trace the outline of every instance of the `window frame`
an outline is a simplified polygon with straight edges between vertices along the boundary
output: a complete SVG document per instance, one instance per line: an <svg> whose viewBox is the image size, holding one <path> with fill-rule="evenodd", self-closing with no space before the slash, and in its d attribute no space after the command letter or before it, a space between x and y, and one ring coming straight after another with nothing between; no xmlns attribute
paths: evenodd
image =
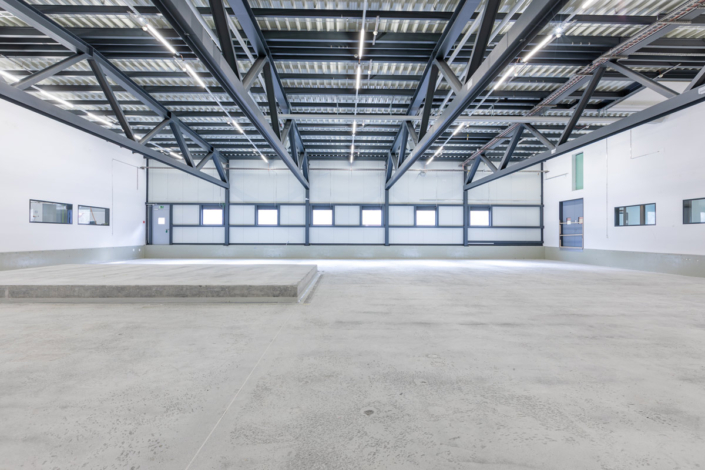
<svg viewBox="0 0 705 470"><path fill-rule="evenodd" d="M470 205L468 208L468 227L472 228L493 227L493 211L491 205ZM471 213L474 209L475 211L482 210L486 210L489 214L489 225L472 225L472 220Z"/></svg>
<svg viewBox="0 0 705 470"><path fill-rule="evenodd" d="M414 208L414 227L430 228L434 227L438 227L439 220L438 205L434 206L416 205ZM432 210L435 214L434 219L434 225L418 225L417 214L418 211L426 211L431 212Z"/></svg>
<svg viewBox="0 0 705 470"><path fill-rule="evenodd" d="M694 201L698 201L702 200L705 201L705 197L701 198L683 199L683 224L686 225L696 225L705 224L705 221L701 222L691 222L685 221L690 218L688 216L687 218L686 209L686 203L691 203ZM692 211L692 204L690 208Z"/></svg>
<svg viewBox="0 0 705 470"><path fill-rule="evenodd" d="M360 227L385 227L385 211L383 206L379 205L360 205ZM373 210L379 210L381 213L380 225L365 225L363 222L363 211L366 210L370 211Z"/></svg>
<svg viewBox="0 0 705 470"><path fill-rule="evenodd" d="M584 189L584 152L580 152L572 155L572 179L571 183L572 191L579 191ZM580 163L581 169L580 173L581 179L580 184L580 188L577 187L577 157L580 156Z"/></svg>
<svg viewBox="0 0 705 470"><path fill-rule="evenodd" d="M333 205L311 205L310 210L310 227L331 227L335 226L335 211ZM331 224L315 224L313 215L315 210L327 210L331 211Z"/></svg>
<svg viewBox="0 0 705 470"><path fill-rule="evenodd" d="M29 207L29 223L45 224L64 225L73 225L73 204L64 203L52 201L40 200L30 199L28 209ZM68 222L53 222L33 221L31 216L32 212L32 202L37 202L41 203L62 205L67 206L68 216Z"/></svg>
<svg viewBox="0 0 705 470"><path fill-rule="evenodd" d="M644 204L638 204L626 206L616 206L614 209L614 227L632 227L657 226L656 212L657 214L657 203L646 203ZM640 207L640 224L627 224L619 225L619 209L625 209L625 216L626 214L626 209L633 207ZM646 206L649 206L653 204L654 208L655 220L653 224L646 224Z"/></svg>
<svg viewBox="0 0 705 470"><path fill-rule="evenodd" d="M225 227L225 209L222 204L201 204L199 214L199 226L204 227ZM204 224L204 210L212 210L214 209L220 209L222 215L221 220L221 224Z"/></svg>
<svg viewBox="0 0 705 470"><path fill-rule="evenodd" d="M276 227L281 226L281 218L280 220L281 212L279 205L264 204L262 205L255 205L255 226L264 227ZM261 224L259 221L259 210L277 210L277 219L276 224Z"/></svg>
<svg viewBox="0 0 705 470"><path fill-rule="evenodd" d="M91 206L83 205L79 204L77 211L77 225L99 226L100 227L111 226L111 210L108 208L96 206ZM106 211L106 216L108 223L106 224L89 224L91 223L86 224L80 222L80 214L81 208L102 209Z"/></svg>

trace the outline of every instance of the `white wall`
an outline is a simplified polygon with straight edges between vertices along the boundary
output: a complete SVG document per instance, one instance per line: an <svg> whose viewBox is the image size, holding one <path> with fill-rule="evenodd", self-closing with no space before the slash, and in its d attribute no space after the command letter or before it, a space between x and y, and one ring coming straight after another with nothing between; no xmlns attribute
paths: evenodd
<svg viewBox="0 0 705 470"><path fill-rule="evenodd" d="M0 225L0 252L13 252L135 246L145 244L145 193L146 183L143 158L115 145L0 99L0 140L2 147L0 154L0 211L2 218ZM29 223L29 199L74 204L73 225ZM110 208L111 226L76 225L78 204Z"/></svg>
<svg viewBox="0 0 705 470"><path fill-rule="evenodd" d="M559 201L584 198L585 249L705 255L705 225L683 225L682 220L682 200L705 197L705 133L701 127L705 117L705 104L700 104L668 116L657 122L650 123L587 146L569 155L560 156L545 163L544 189L545 211L545 246L558 247ZM614 227L614 207L647 203L657 203L657 224L653 226ZM572 191L572 154L584 152L584 190Z"/></svg>

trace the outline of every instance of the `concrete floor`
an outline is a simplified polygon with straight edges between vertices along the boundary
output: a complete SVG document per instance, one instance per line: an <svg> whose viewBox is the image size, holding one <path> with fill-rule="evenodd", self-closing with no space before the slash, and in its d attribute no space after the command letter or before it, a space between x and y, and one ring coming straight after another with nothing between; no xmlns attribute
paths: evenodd
<svg viewBox="0 0 705 470"><path fill-rule="evenodd" d="M323 276L306 303L174 305L0 304L0 469L435 469L695 469L705 467L705 279L538 261L319 261Z"/></svg>

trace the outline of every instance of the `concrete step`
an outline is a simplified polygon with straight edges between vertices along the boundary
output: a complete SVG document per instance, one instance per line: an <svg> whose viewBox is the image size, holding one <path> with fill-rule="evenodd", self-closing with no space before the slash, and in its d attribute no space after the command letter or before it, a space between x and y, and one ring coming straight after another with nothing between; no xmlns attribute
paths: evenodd
<svg viewBox="0 0 705 470"><path fill-rule="evenodd" d="M269 264L257 265L169 264L98 264L94 265L64 265L0 272L0 302L52 302L59 301L82 302L292 302L297 302L318 277L317 265Z"/></svg>

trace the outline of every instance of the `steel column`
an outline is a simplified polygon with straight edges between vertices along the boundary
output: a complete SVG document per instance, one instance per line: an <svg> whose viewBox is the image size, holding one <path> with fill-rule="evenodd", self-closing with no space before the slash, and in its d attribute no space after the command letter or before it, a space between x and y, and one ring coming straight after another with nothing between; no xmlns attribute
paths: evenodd
<svg viewBox="0 0 705 470"><path fill-rule="evenodd" d="M468 246L468 239L469 217L469 212L468 197L467 190L463 190L463 246Z"/></svg>

